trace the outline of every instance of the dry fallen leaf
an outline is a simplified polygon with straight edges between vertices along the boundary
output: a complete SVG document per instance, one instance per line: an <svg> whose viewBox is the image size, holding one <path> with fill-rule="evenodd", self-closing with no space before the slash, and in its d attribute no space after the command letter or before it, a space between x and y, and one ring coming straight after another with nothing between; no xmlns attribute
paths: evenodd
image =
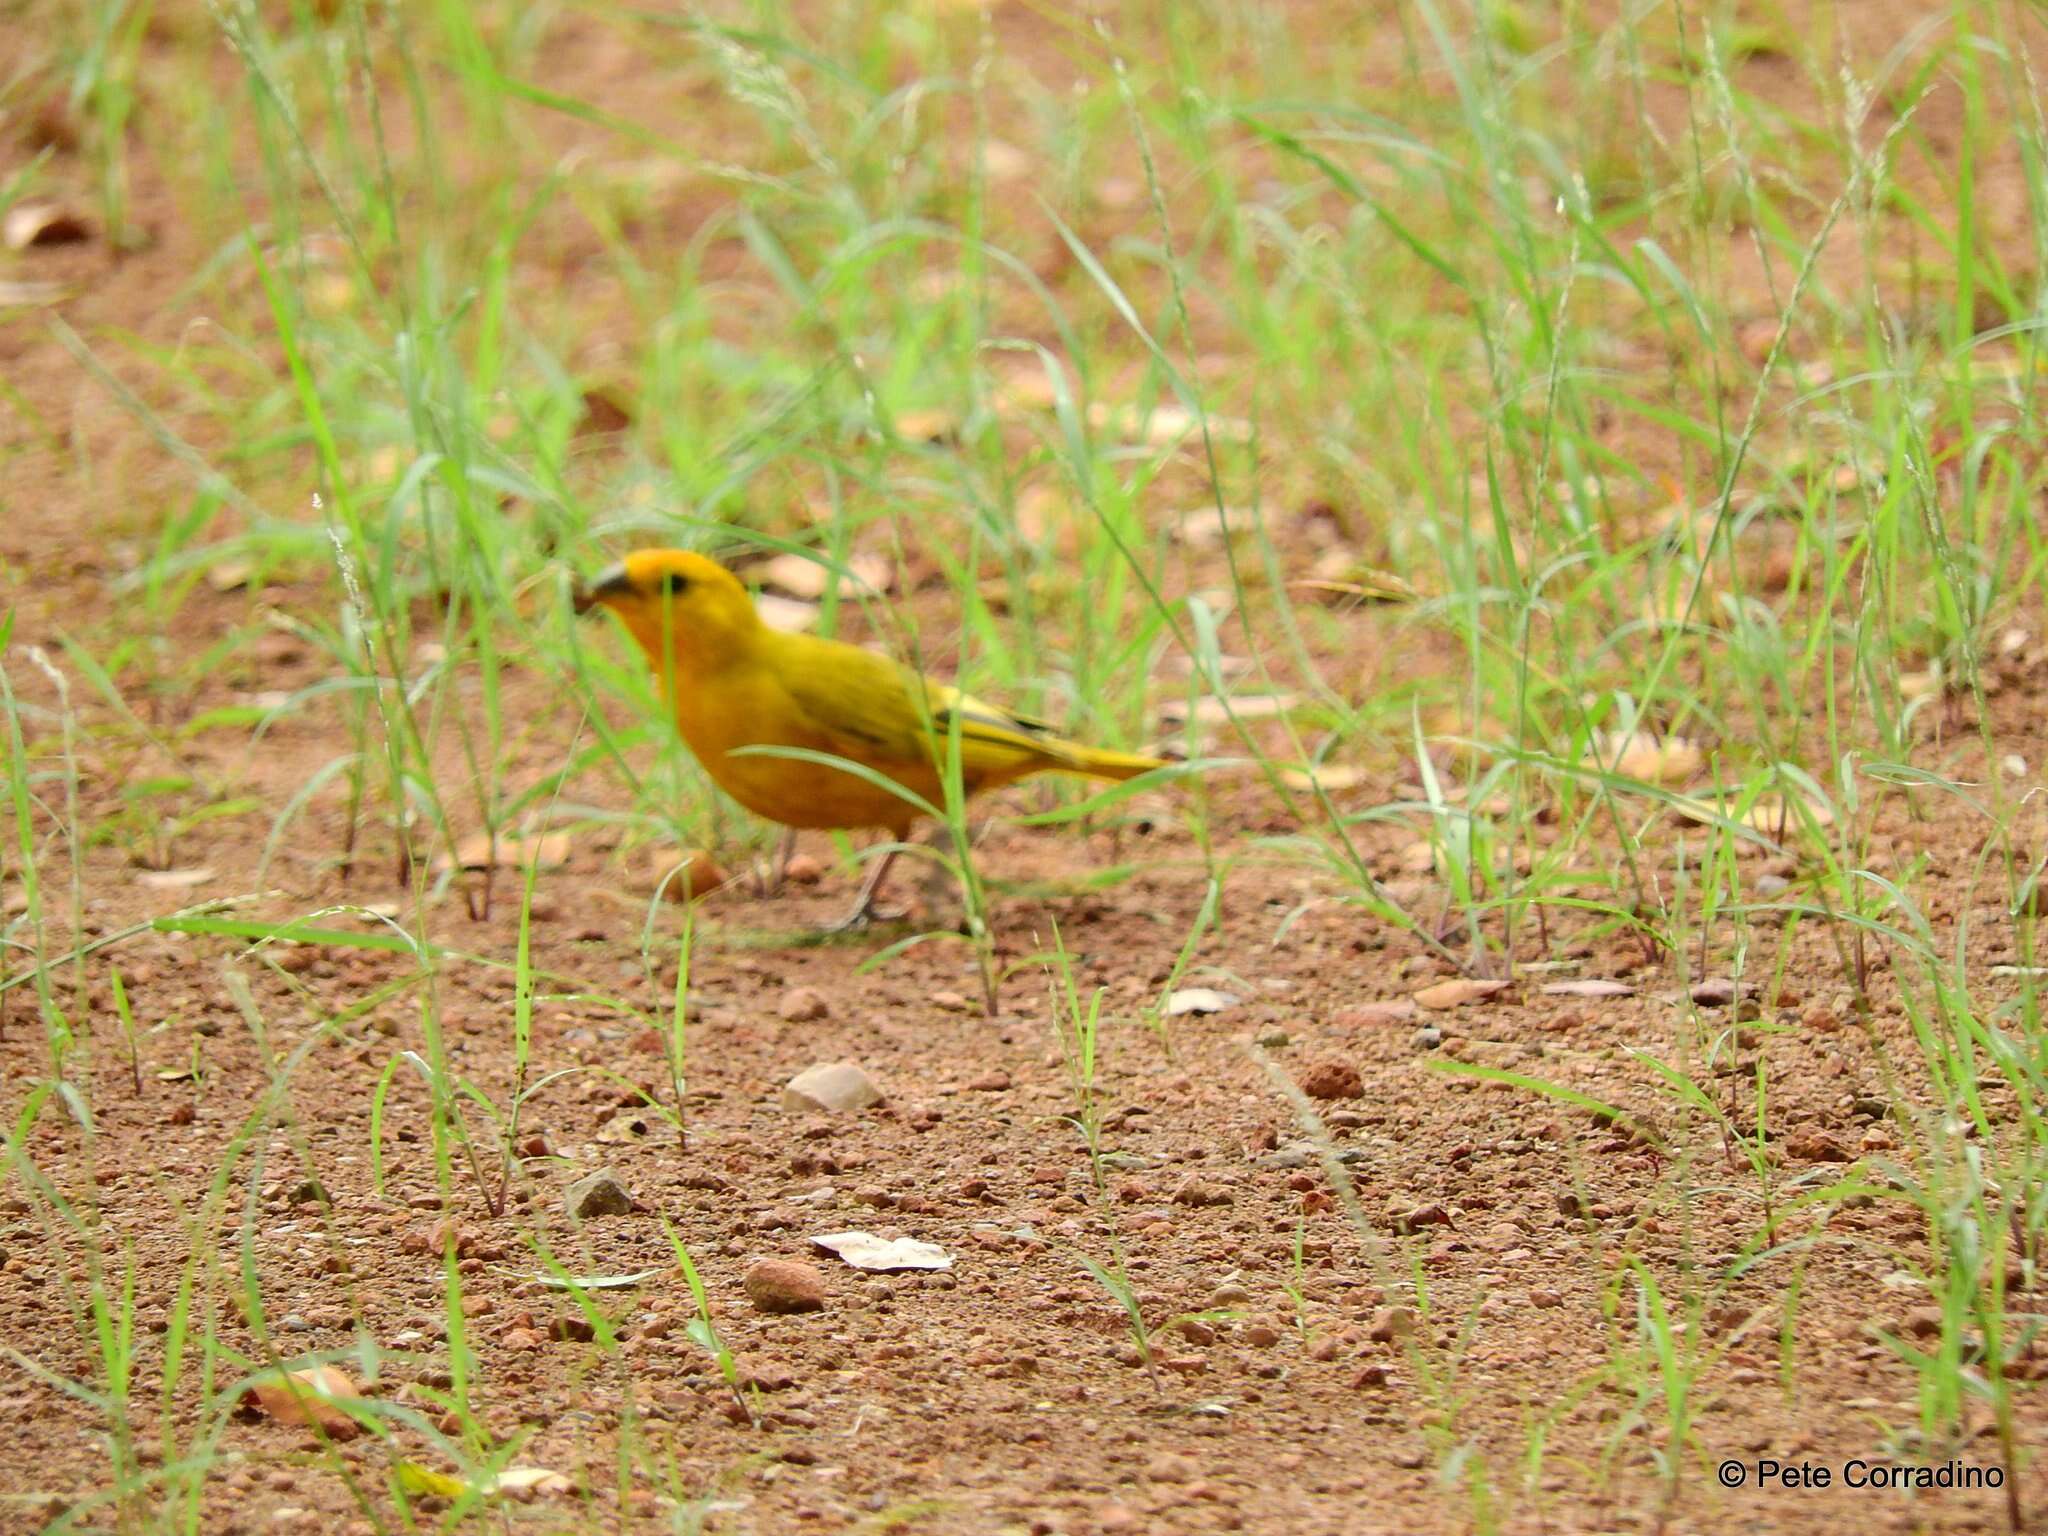
<svg viewBox="0 0 2048 1536"><path fill-rule="evenodd" d="M1738 982L1730 978L1707 978L1695 984L1687 995L1696 1005L1711 1007L1725 1007L1743 998L1755 995L1759 989L1752 983Z"/></svg>
<svg viewBox="0 0 2048 1536"><path fill-rule="evenodd" d="M1289 581L1289 588L1311 592L1328 599L1383 603L1403 603L1419 601L1421 594L1410 582L1392 572L1360 563L1349 549L1339 547L1327 551L1314 562L1308 577Z"/></svg>
<svg viewBox="0 0 2048 1536"><path fill-rule="evenodd" d="M1504 979L1452 978L1419 990L1412 995L1414 1003L1424 1008L1442 1010L1458 1007L1496 995L1510 987L1510 982Z"/></svg>
<svg viewBox="0 0 2048 1536"><path fill-rule="evenodd" d="M452 857L444 850L435 860L432 868L438 874L458 868L465 870L486 870L494 867L523 870L530 861L540 868L555 868L567 863L572 847L571 839L565 833L552 833L534 837L500 836L494 839L489 833L481 833L462 839Z"/></svg>
<svg viewBox="0 0 2048 1536"><path fill-rule="evenodd" d="M1095 198L1104 207L1113 210L1123 210L1133 206L1146 194L1142 183L1132 178L1118 177L1106 177L1097 181L1093 188Z"/></svg>
<svg viewBox="0 0 2048 1536"><path fill-rule="evenodd" d="M1603 733L1596 746L1596 754L1602 766L1625 777L1659 785L1671 786L1687 782L1699 772L1704 762L1704 753L1686 737L1672 736L1659 740L1644 732L1627 733Z"/></svg>
<svg viewBox="0 0 2048 1536"><path fill-rule="evenodd" d="M62 283L47 281L0 280L0 308L23 306L42 306L56 303L69 296L71 290Z"/></svg>
<svg viewBox="0 0 2048 1536"><path fill-rule="evenodd" d="M492 1490L516 1497L536 1495L558 1495L574 1492L575 1485L570 1478L553 1470L535 1467L514 1466L504 1469L491 1483Z"/></svg>
<svg viewBox="0 0 2048 1536"><path fill-rule="evenodd" d="M945 407L898 412L894 422L896 434L906 442L933 444L947 443L957 440L959 425L958 415Z"/></svg>
<svg viewBox="0 0 2048 1536"><path fill-rule="evenodd" d="M1197 698L1191 711L1186 698L1167 699L1160 706L1160 718L1166 726L1179 726L1192 722L1201 726L1214 726L1227 723L1233 716L1241 722L1277 718L1301 704L1300 695L1290 693L1237 695L1227 700L1210 694Z"/></svg>
<svg viewBox="0 0 2048 1536"><path fill-rule="evenodd" d="M1776 794L1764 794L1740 817L1698 798L1681 797L1674 801L1674 808L1684 819L1703 824L1710 824L1725 816L1770 838L1805 829L1809 816L1814 826L1824 828L1833 824L1832 811L1825 805L1795 802Z"/></svg>
<svg viewBox="0 0 2048 1536"><path fill-rule="evenodd" d="M1342 1027L1357 1027L1402 1022L1414 1018L1418 1010L1411 997L1369 1002L1339 1010L1332 1018L1332 1022Z"/></svg>
<svg viewBox="0 0 2048 1536"><path fill-rule="evenodd" d="M246 586L254 571L254 564L251 560L230 558L217 562L207 568L205 578L209 586L216 592L227 592Z"/></svg>
<svg viewBox="0 0 2048 1536"><path fill-rule="evenodd" d="M1195 508L1183 514L1171 531L1177 539L1193 548L1213 548L1220 545L1226 537L1240 537L1257 531L1260 525L1260 515L1252 508L1228 507L1219 508L1212 504Z"/></svg>
<svg viewBox="0 0 2048 1536"><path fill-rule="evenodd" d="M598 1128L593 1139L599 1143L609 1145L630 1145L646 1140L653 1132L654 1126L648 1118L636 1114L620 1113L605 1121Z"/></svg>
<svg viewBox="0 0 2048 1536"><path fill-rule="evenodd" d="M484 1494L501 1494L523 1501L536 1495L556 1495L574 1492L574 1483L564 1475L545 1468L516 1466L507 1468L492 1478L485 1479L479 1486ZM453 1499L462 1497L471 1491L471 1484L456 1475L439 1472L413 1461L400 1461L397 1466L398 1480L407 1493Z"/></svg>
<svg viewBox="0 0 2048 1536"><path fill-rule="evenodd" d="M759 571L763 584L789 597L807 602L816 602L824 597L834 579L834 571L822 561L791 552L775 556L760 567ZM874 555L855 555L846 562L846 569L856 586L875 593L887 592L893 585L893 568L888 560Z"/></svg>
<svg viewBox="0 0 2048 1536"><path fill-rule="evenodd" d="M1426 840L1421 840L1406 845L1399 854L1400 867L1405 874L1428 874L1436 868L1436 849L1434 844Z"/></svg>
<svg viewBox="0 0 2048 1536"><path fill-rule="evenodd" d="M21 251L29 248L83 242L91 237L91 228L84 218L49 200L38 199L21 202L9 209L0 225L0 239L10 250Z"/></svg>
<svg viewBox="0 0 2048 1536"><path fill-rule="evenodd" d="M613 435L628 430L633 422L632 412L625 400L618 392L606 387L592 387L583 391L580 398L580 413L571 433L576 437Z"/></svg>
<svg viewBox="0 0 2048 1536"><path fill-rule="evenodd" d="M886 593L894 590L897 584L894 566L886 557L871 555L853 555L847 562L847 569L854 582L874 594Z"/></svg>
<svg viewBox="0 0 2048 1536"><path fill-rule="evenodd" d="M1056 486L1039 483L1024 487L1016 499L1014 513L1017 530L1022 537L1033 544L1042 544L1057 538L1065 549L1073 544L1077 526L1074 506L1066 493Z"/></svg>
<svg viewBox="0 0 2048 1536"><path fill-rule="evenodd" d="M871 1271L918 1270L945 1270L951 1267L952 1259L937 1245L906 1238L890 1240L862 1231L848 1231L812 1236L809 1242L834 1254L854 1267Z"/></svg>
<svg viewBox="0 0 2048 1536"><path fill-rule="evenodd" d="M1210 988L1195 987L1176 989L1168 993L1161 1011L1167 1016L1219 1013L1237 1005L1240 999L1233 994Z"/></svg>
<svg viewBox="0 0 2048 1536"><path fill-rule="evenodd" d="M309 272L301 289L311 309L324 315L340 315L353 307L358 297L358 289L354 280L345 272L327 269ZM500 442L511 436L509 432L500 437Z"/></svg>
<svg viewBox="0 0 2048 1536"><path fill-rule="evenodd" d="M1941 690L1943 683L1942 670L1937 662L1923 670L1901 673L1897 681L1898 692L1902 698L1910 701L1935 695Z"/></svg>
<svg viewBox="0 0 2048 1536"><path fill-rule="evenodd" d="M1814 826L1825 827L1832 825L1833 813L1824 805L1807 804L1802 808L1778 795L1767 795L1760 798L1742 818L1745 825L1771 836L1802 828L1810 816Z"/></svg>
<svg viewBox="0 0 2048 1536"><path fill-rule="evenodd" d="M360 1401L362 1396L350 1378L335 1366L323 1365L308 1369L269 1375L256 1380L250 1389L263 1409L281 1423L316 1425L332 1439L349 1439L359 1432L361 1425L337 1404Z"/></svg>
<svg viewBox="0 0 2048 1536"><path fill-rule="evenodd" d="M1030 410L1046 410L1056 406L1059 396L1054 376L1041 365L1019 369L1004 376L995 386L994 397L997 408L1008 415Z"/></svg>
<svg viewBox="0 0 2048 1536"><path fill-rule="evenodd" d="M1019 180L1031 174L1035 163L1028 152L1003 140L991 138L984 140L982 147L983 164L991 181L1005 182Z"/></svg>
<svg viewBox="0 0 2048 1536"><path fill-rule="evenodd" d="M783 633L800 633L815 628L821 612L815 604L800 601L773 593L763 592L756 598L756 612L768 627Z"/></svg>
<svg viewBox="0 0 2048 1536"><path fill-rule="evenodd" d="M1624 983L1607 979L1587 978L1547 983L1540 990L1545 995L1587 998L1606 998L1636 995L1636 989Z"/></svg>
<svg viewBox="0 0 2048 1536"><path fill-rule="evenodd" d="M151 890L182 890L204 884L216 878L216 871L210 867L201 866L181 869L140 871L135 876L135 884Z"/></svg>
<svg viewBox="0 0 2048 1536"><path fill-rule="evenodd" d="M1229 681L1236 681L1251 675L1256 666L1251 658L1228 653L1220 653L1197 660L1184 654L1170 655L1161 659L1157 667L1159 676L1182 679L1199 676L1205 678L1214 677Z"/></svg>
<svg viewBox="0 0 2048 1536"><path fill-rule="evenodd" d="M1307 792L1335 793L1355 788L1366 782L1367 776L1364 769L1355 765L1325 763L1306 768L1285 768L1280 775L1282 782L1291 788Z"/></svg>
<svg viewBox="0 0 2048 1536"><path fill-rule="evenodd" d="M1138 440L1155 447L1172 446L1191 436L1199 436L1201 421L1194 413L1176 403L1158 403L1148 413L1134 406L1113 407L1102 401L1090 406L1088 417L1091 426L1124 438ZM1217 441L1244 442L1252 436L1250 424L1241 420L1211 414L1207 418L1209 433Z"/></svg>
<svg viewBox="0 0 2048 1536"><path fill-rule="evenodd" d="M795 553L783 553L772 558L759 569L764 586L773 588L790 597L809 602L815 602L823 597L831 581L831 573L823 563Z"/></svg>

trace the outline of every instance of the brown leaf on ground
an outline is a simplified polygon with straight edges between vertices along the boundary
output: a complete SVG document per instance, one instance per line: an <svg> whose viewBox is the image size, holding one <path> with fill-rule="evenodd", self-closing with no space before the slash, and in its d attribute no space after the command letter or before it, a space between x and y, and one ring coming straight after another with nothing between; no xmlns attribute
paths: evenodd
<svg viewBox="0 0 2048 1536"><path fill-rule="evenodd" d="M1420 601L1423 595L1413 584L1393 572L1362 563L1350 548L1338 547L1325 552L1313 563L1309 576L1288 582L1290 590L1306 592L1340 606L1346 603L1410 603Z"/></svg>
<svg viewBox="0 0 2048 1536"><path fill-rule="evenodd" d="M820 610L815 604L764 591L756 598L756 611L769 628L784 633L803 633L815 628L819 620Z"/></svg>
<svg viewBox="0 0 2048 1536"><path fill-rule="evenodd" d="M54 304L68 297L71 291L66 285L57 282L0 280L0 308L40 306Z"/></svg>
<svg viewBox="0 0 2048 1536"><path fill-rule="evenodd" d="M255 571L254 562L241 558L230 558L215 562L206 568L205 576L208 586L217 592L228 592L246 587Z"/></svg>
<svg viewBox="0 0 2048 1536"><path fill-rule="evenodd" d="M493 1490L514 1498L522 1498L540 1495L564 1495L575 1491L575 1483L564 1474L545 1468L521 1466L507 1467L491 1483Z"/></svg>
<svg viewBox="0 0 2048 1536"><path fill-rule="evenodd" d="M1058 396L1052 375L1042 364L1018 368L1005 374L995 386L995 399L998 409L1009 414L1050 409L1056 405Z"/></svg>
<svg viewBox="0 0 2048 1536"><path fill-rule="evenodd" d="M847 1231L812 1236L809 1241L816 1246L831 1252L855 1268L874 1271L919 1270L942 1270L951 1268L952 1259L938 1245L907 1238L887 1239L862 1231Z"/></svg>
<svg viewBox="0 0 2048 1536"><path fill-rule="evenodd" d="M1331 1022L1342 1027L1360 1027L1402 1022L1414 1019L1418 1011L1413 998L1395 999L1369 1002L1338 1010L1331 1018Z"/></svg>
<svg viewBox="0 0 2048 1536"><path fill-rule="evenodd" d="M0 242L13 251L83 242L91 238L93 232L88 222L80 215L51 200L37 199L20 202L9 209L0 225Z"/></svg>
<svg viewBox="0 0 2048 1536"><path fill-rule="evenodd" d="M189 868L139 871L135 877L136 884L146 889L157 890L182 890L205 884L217 878L215 869L205 866Z"/></svg>
<svg viewBox="0 0 2048 1536"><path fill-rule="evenodd" d="M1704 754L1698 746L1683 736L1670 736L1658 739L1645 732L1625 734L1605 734L1598 743L1597 756L1602 766L1624 777L1658 785L1671 786L1686 783L1698 774L1704 763Z"/></svg>
<svg viewBox="0 0 2048 1536"><path fill-rule="evenodd" d="M757 568L763 585L788 597L808 603L821 601L836 580L833 568L823 560L789 552L775 556ZM877 555L855 555L846 561L846 574L851 577L851 589L879 593L891 590L895 584L892 563ZM842 591L849 590L846 579L839 578Z"/></svg>
<svg viewBox="0 0 2048 1536"><path fill-rule="evenodd" d="M1454 977L1421 989L1412 994L1413 1001L1421 1007L1434 1010L1447 1010L1492 997L1508 989L1512 983L1504 979L1489 979Z"/></svg>
<svg viewBox="0 0 2048 1536"><path fill-rule="evenodd" d="M254 1381L250 1390L265 1412L281 1423L315 1425L332 1439L345 1440L360 1432L361 1425L337 1404L360 1401L362 1395L348 1375L330 1364L307 1369L273 1374Z"/></svg>
<svg viewBox="0 0 2048 1536"><path fill-rule="evenodd" d="M1284 692L1268 694L1244 694L1225 699L1210 694L1197 698L1191 707L1185 698L1169 698L1160 705L1160 719L1167 727L1177 727L1191 722L1199 726L1218 726L1229 722L1234 717L1241 723L1276 718L1289 712L1303 702L1298 694Z"/></svg>
<svg viewBox="0 0 2048 1536"><path fill-rule="evenodd" d="M1691 1001L1700 1006L1726 1007L1740 999L1755 995L1758 990L1754 984L1737 982L1729 978L1708 978L1700 981L1691 988L1689 994Z"/></svg>
<svg viewBox="0 0 2048 1536"><path fill-rule="evenodd" d="M899 412L894 419L895 434L906 442L936 445L958 441L960 423L958 414L948 409L940 407Z"/></svg>
<svg viewBox="0 0 2048 1536"><path fill-rule="evenodd" d="M1153 447L1171 447L1191 437L1199 441L1202 419L1178 403L1162 402L1145 411L1135 406L1115 407L1099 401L1088 409L1089 425L1108 434L1142 442ZM1210 438L1220 442L1245 442L1253 435L1251 425L1244 420L1211 414L1206 417Z"/></svg>
<svg viewBox="0 0 2048 1536"><path fill-rule="evenodd" d="M612 435L629 430L634 420L629 407L618 393L606 387L592 387L582 392L581 412L571 434L577 438Z"/></svg>
<svg viewBox="0 0 2048 1536"><path fill-rule="evenodd" d="M1233 994L1210 988L1192 987L1175 989L1167 995L1161 1011L1167 1016L1220 1013L1236 1006L1240 1000Z"/></svg>
<svg viewBox="0 0 2048 1536"><path fill-rule="evenodd" d="M1288 787L1305 792L1336 793L1356 788L1367 782L1368 775L1362 767L1349 764L1322 763L1307 767L1292 767L1281 770L1280 778Z"/></svg>
<svg viewBox="0 0 2048 1536"><path fill-rule="evenodd" d="M1260 528L1260 515L1253 507L1218 507L1212 504L1194 508L1184 513L1168 530L1172 537L1194 549L1218 548L1227 538L1239 538Z"/></svg>
<svg viewBox="0 0 2048 1536"><path fill-rule="evenodd" d="M1721 807L1696 797L1680 797L1674 801L1674 809L1686 820L1709 825L1723 816L1772 838L1804 829L1809 823L1822 829L1833 824L1833 814L1826 805L1793 800L1774 793L1759 796L1749 809L1736 816L1733 806Z"/></svg>
<svg viewBox="0 0 2048 1536"><path fill-rule="evenodd" d="M1635 995L1637 989L1625 983L1602 978L1582 978L1549 983L1542 986L1541 991L1544 995L1600 999Z"/></svg>

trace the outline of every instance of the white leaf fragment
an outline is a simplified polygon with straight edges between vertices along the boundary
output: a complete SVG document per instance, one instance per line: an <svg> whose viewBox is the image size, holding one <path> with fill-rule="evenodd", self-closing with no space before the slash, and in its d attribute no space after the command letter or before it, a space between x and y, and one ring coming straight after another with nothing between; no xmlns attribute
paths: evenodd
<svg viewBox="0 0 2048 1536"><path fill-rule="evenodd" d="M809 1240L812 1244L833 1253L845 1262L859 1269L873 1271L918 1270L946 1270L952 1266L952 1258L938 1245L907 1238L887 1239L862 1231L847 1231L812 1236Z"/></svg>

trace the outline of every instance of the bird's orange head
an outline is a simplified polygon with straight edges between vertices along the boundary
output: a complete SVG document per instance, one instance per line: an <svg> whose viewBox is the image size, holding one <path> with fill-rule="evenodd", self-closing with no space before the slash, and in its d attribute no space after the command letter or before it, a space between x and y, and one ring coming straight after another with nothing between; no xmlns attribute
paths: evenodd
<svg viewBox="0 0 2048 1536"><path fill-rule="evenodd" d="M601 606L614 612L658 667L663 657L673 658L675 671L683 677L734 660L745 653L762 627L749 594L733 573L703 554L676 549L646 549L635 551L576 592L574 602L579 615Z"/></svg>

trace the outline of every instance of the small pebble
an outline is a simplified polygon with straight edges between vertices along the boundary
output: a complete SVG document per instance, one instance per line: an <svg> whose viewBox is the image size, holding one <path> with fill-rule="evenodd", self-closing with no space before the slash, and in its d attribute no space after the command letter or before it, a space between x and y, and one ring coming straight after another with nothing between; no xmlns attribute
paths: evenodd
<svg viewBox="0 0 2048 1536"><path fill-rule="evenodd" d="M607 1170L598 1170L571 1184L564 1193L564 1204L569 1216L579 1220L602 1216L630 1214L636 1207L633 1198L620 1181Z"/></svg>
<svg viewBox="0 0 2048 1536"><path fill-rule="evenodd" d="M830 1006L822 992L812 986L791 987L784 992L779 1009L780 1017L787 1022L798 1023L824 1020L830 1016Z"/></svg>
<svg viewBox="0 0 2048 1536"><path fill-rule="evenodd" d="M1301 1090L1310 1097L1321 1100L1330 1100L1361 1097L1364 1092L1363 1079L1357 1067L1348 1062L1339 1060L1326 1060L1312 1065L1303 1075L1300 1082Z"/></svg>
<svg viewBox="0 0 2048 1536"><path fill-rule="evenodd" d="M1374 1342L1390 1342L1408 1337L1414 1331L1414 1317L1412 1311L1404 1306L1383 1306L1376 1311L1367 1331L1367 1337Z"/></svg>
<svg viewBox="0 0 2048 1536"><path fill-rule="evenodd" d="M795 1113L839 1113L864 1108L883 1101L883 1093L862 1068L851 1062L815 1064L792 1079L784 1088L781 1099L783 1110Z"/></svg>
<svg viewBox="0 0 2048 1536"><path fill-rule="evenodd" d="M822 1273L810 1264L794 1260L770 1258L758 1261L747 1270L743 1278L743 1286L750 1301L758 1311L774 1314L788 1314L822 1310L826 1304L826 1285Z"/></svg>

